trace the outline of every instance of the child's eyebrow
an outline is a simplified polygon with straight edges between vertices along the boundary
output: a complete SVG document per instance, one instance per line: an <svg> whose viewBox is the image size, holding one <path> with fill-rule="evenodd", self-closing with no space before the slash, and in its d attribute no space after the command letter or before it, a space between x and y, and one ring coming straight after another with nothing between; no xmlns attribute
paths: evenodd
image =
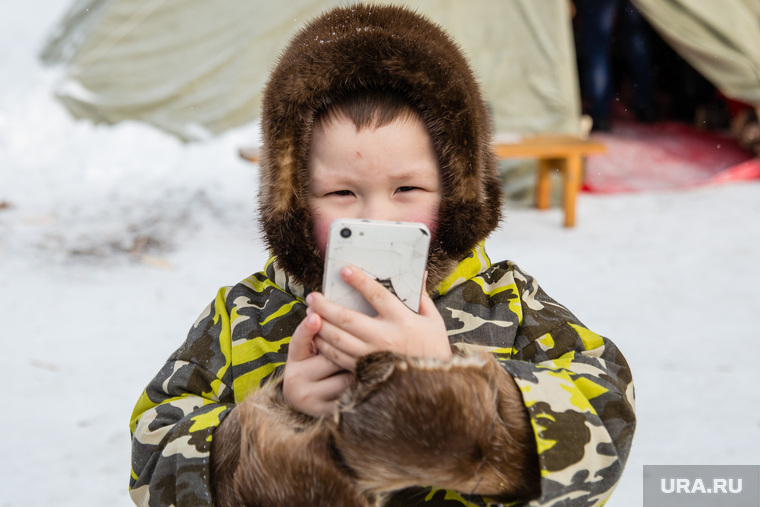
<svg viewBox="0 0 760 507"><path fill-rule="evenodd" d="M426 164L415 164L409 166L397 168L397 171L390 172L387 177L393 181L413 180L422 177L426 177L432 174L440 175L440 170L437 166L432 168Z"/></svg>
<svg viewBox="0 0 760 507"><path fill-rule="evenodd" d="M308 182L308 186L316 188L333 187L354 184L359 178L349 172L343 171L330 171L329 173L321 175L321 177L314 178L311 174Z"/></svg>

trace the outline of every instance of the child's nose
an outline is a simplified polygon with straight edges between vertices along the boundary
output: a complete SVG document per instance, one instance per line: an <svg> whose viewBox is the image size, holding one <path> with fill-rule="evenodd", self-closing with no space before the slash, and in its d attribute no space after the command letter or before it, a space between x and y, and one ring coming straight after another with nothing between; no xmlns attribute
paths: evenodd
<svg viewBox="0 0 760 507"><path fill-rule="evenodd" d="M398 212L392 204L392 203L385 199L370 199L366 201L362 214L364 218L376 220L385 220L389 221L402 220L402 217L398 217Z"/></svg>

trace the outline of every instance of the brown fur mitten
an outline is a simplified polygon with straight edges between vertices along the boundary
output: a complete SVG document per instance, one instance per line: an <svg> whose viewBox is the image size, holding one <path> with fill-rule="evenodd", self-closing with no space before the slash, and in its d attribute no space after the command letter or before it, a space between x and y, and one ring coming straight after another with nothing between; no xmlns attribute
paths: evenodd
<svg viewBox="0 0 760 507"><path fill-rule="evenodd" d="M347 470L337 461L331 434L323 422L299 414L290 409L282 397L279 382L266 386L251 395L231 411L214 434L212 452L212 480L214 484L215 506L262 506L271 507L303 505L328 507L338 505L367 507L374 504L371 499L362 495Z"/></svg>
<svg viewBox="0 0 760 507"><path fill-rule="evenodd" d="M378 493L414 486L431 486L498 497L500 500L533 498L539 494L539 473L536 447L528 416L518 389L510 375L489 355L470 357L455 356L450 362L409 358L382 351L365 357L357 364L356 385L342 399L335 429L335 443L344 461L356 473L358 485L364 490Z"/></svg>

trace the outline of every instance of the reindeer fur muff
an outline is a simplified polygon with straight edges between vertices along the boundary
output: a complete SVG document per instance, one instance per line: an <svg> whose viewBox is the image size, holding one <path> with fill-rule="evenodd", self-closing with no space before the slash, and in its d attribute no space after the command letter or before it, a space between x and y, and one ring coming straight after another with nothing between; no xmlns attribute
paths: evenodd
<svg viewBox="0 0 760 507"><path fill-rule="evenodd" d="M312 419L294 412L283 399L280 380L272 381L236 407L216 432L212 454L216 504L222 506L381 506L392 500L393 491L423 485L469 493L490 494L502 502L536 495L536 483L523 479L538 472L536 452L526 448L533 445L531 430L516 384L491 355L457 356L450 362L409 358L384 351L363 357L358 364L354 386L342 398L334 418Z"/></svg>

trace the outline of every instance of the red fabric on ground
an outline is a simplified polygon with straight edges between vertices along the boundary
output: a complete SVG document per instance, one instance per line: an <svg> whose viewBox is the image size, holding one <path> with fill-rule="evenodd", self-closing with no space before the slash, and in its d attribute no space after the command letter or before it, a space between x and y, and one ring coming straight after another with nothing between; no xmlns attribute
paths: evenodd
<svg viewBox="0 0 760 507"><path fill-rule="evenodd" d="M606 193L678 189L702 185L760 178L760 159L755 158L728 135L698 130L689 125L670 122L651 124L617 122L611 132L591 134L593 138L605 143L607 150L605 154L592 156L587 159L583 190L591 192Z"/></svg>

